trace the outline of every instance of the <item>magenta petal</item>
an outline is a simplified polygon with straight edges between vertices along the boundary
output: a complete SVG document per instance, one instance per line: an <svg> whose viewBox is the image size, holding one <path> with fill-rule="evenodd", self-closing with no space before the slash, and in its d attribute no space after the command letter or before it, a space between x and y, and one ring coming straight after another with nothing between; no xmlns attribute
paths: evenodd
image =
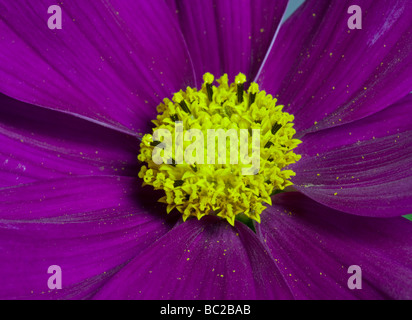
<svg viewBox="0 0 412 320"><path fill-rule="evenodd" d="M250 0L210 1L194 0L182 1L178 0L172 7L178 18L192 59L198 86L203 82L202 77L205 72L211 72L217 77L227 72L231 81L240 72L246 74L249 80L253 79L264 58L287 5L287 0L274 1L270 0Z"/></svg>
<svg viewBox="0 0 412 320"><path fill-rule="evenodd" d="M360 215L384 217L405 215L412 212L412 119L409 115L412 105L412 95L409 95L397 103L375 114L356 122L306 135L302 139L303 143L296 149L297 153L302 155L302 159L291 167L297 174L292 180L296 188L311 198L323 204L341 211Z"/></svg>
<svg viewBox="0 0 412 320"><path fill-rule="evenodd" d="M156 200L152 199L147 191L136 186L131 178L101 177L84 177L55 180L0 190L0 282L2 286L0 299L17 299L83 298L88 297L124 265L130 260L169 230L171 226L164 220L164 215L156 212L165 212L165 207L156 205ZM48 290L48 280L51 275L46 272L51 265L59 265L62 270L62 290Z"/></svg>
<svg viewBox="0 0 412 320"><path fill-rule="evenodd" d="M21 184L46 179L65 177L72 175L120 175L137 176L137 156L139 143L136 138L92 123L66 114L46 109L33 110L33 107L0 94L0 187Z"/></svg>
<svg viewBox="0 0 412 320"><path fill-rule="evenodd" d="M295 115L295 127L298 131L303 130L315 131L319 129L335 126L356 120L383 109L403 97L412 90L412 51L410 45L412 41L412 12L409 1L364 0L358 4L362 10L363 21L361 30L350 30L347 24L350 16L347 12L349 7L357 3L347 0L332 1L316 0L305 2L291 18L282 26L272 50L257 80L265 90L277 97L280 103L286 106L285 110Z"/></svg>
<svg viewBox="0 0 412 320"><path fill-rule="evenodd" d="M53 0L32 1L3 1L1 5L2 18L0 22L2 33L0 40L0 92L25 102L74 114L122 131L138 133L148 130L150 121L156 114L156 107L163 98L193 82L193 74L190 62L178 24L165 3L158 1L110 1L110 4L105 1L70 1L61 3L62 17L62 29L49 30L47 22L51 15L47 13L48 6L57 4Z"/></svg>
<svg viewBox="0 0 412 320"><path fill-rule="evenodd" d="M279 278L279 272L274 263L252 231L242 224L236 224L235 229L226 222L214 217L206 216L200 220L192 219L176 227L131 262L120 272L96 295L95 299L258 299L291 298L290 293L283 280Z"/></svg>
<svg viewBox="0 0 412 320"><path fill-rule="evenodd" d="M412 299L412 222L400 217L383 219L360 217L339 212L321 205L299 193L280 194L273 197L273 207L268 208L261 216L262 222L257 229L258 235L267 245L295 298L302 299ZM361 289L350 289L347 282L354 283L353 278L349 281L354 272L348 273L348 268L353 265L360 267L362 277L358 283L362 285Z"/></svg>

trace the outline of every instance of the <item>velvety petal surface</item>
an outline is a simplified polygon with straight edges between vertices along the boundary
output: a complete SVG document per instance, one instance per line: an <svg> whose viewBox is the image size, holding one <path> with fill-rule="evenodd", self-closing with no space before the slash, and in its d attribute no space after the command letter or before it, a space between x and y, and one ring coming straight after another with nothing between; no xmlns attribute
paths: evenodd
<svg viewBox="0 0 412 320"><path fill-rule="evenodd" d="M240 71L245 74L250 81L256 73L268 49L286 8L287 0L247 0L211 1L193 0L179 1L169 1L170 6L177 16L191 56L196 75L197 86L203 82L202 77L204 73L209 72L220 78L223 73L228 73L231 82Z"/></svg>
<svg viewBox="0 0 412 320"><path fill-rule="evenodd" d="M305 135L302 139L303 143L296 149L296 153L301 154L302 159L290 167L297 173L292 179L296 188L311 198L328 206L345 212L368 216L397 216L412 213L412 119L409 115L412 109L412 95L409 95L397 103L375 114L352 123Z"/></svg>
<svg viewBox="0 0 412 320"><path fill-rule="evenodd" d="M291 298L290 293L273 261L261 244L254 233L244 225L239 223L232 227L226 222L215 217L205 216L201 220L193 219L189 220L176 227L133 260L106 285L101 290L94 298L99 299L271 299Z"/></svg>
<svg viewBox="0 0 412 320"><path fill-rule="evenodd" d="M0 94L0 188L8 186L32 182L38 180L65 177L72 175L124 175L136 177L138 172L137 161L139 142L135 137L109 129L70 115L42 108L33 111L33 106L23 103Z"/></svg>
<svg viewBox="0 0 412 320"><path fill-rule="evenodd" d="M335 126L362 118L385 108L399 100L412 90L412 11L408 0L387 1L383 0L363 0L358 2L338 0L328 1L314 0L305 2L282 26L270 54L257 79L262 88L278 98L279 103L286 106L285 111L295 114L295 127L298 131L303 130L312 131ZM349 30L348 21L353 14L348 14L348 8L356 3L362 10L362 29Z"/></svg>
<svg viewBox="0 0 412 320"><path fill-rule="evenodd" d="M276 195L272 198L273 206L269 208L261 215L262 223L257 226L257 233L266 244L296 299L404 299L408 300L412 298L412 222L402 217L381 219L361 217L342 213L323 206L297 192ZM347 271L351 265L360 267L356 273ZM361 289L350 289L347 283L361 285ZM356 280L350 276L362 276Z"/></svg>
<svg viewBox="0 0 412 320"><path fill-rule="evenodd" d="M160 212L165 212L166 208L156 202L148 188L140 188L133 178L119 177L71 177L41 182L0 190L0 280L2 287L0 299L66 299L70 298L77 299L89 297L115 273L130 260L168 231L172 227ZM62 290L49 290L48 283L49 277L48 268L53 265L59 265L62 271Z"/></svg>
<svg viewBox="0 0 412 320"><path fill-rule="evenodd" d="M53 15L47 11L50 5L57 5L55 1L47 0L35 1L1 1L0 3L0 28L2 32L0 39L0 92L22 101L74 114L113 128L131 133L147 131L156 112L156 107L161 100L193 82L193 74L190 62L177 21L163 1L111 1L101 0L89 2L81 1L71 1L60 3L62 15L62 29L49 29L48 21Z"/></svg>

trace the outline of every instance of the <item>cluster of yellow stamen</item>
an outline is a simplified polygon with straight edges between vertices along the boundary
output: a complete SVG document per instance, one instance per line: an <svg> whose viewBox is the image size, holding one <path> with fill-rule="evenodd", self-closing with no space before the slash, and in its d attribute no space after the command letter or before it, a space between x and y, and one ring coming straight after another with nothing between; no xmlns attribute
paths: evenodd
<svg viewBox="0 0 412 320"><path fill-rule="evenodd" d="M166 195L158 200L167 204L167 213L175 208L182 213L184 221L192 215L199 219L205 215L216 215L226 219L233 226L236 217L245 216L260 222L260 214L266 208L263 203L271 204L271 195L278 190L282 190L292 184L289 180L295 173L285 167L299 160L300 156L291 151L302 141L293 138L295 131L293 127L294 116L282 111L283 105L276 105L277 100L264 91L260 91L257 83L251 83L247 91L244 90L245 77L242 73L235 77L235 82L229 85L227 74L217 80L218 86L213 86L214 78L209 72L203 76L204 82L200 90L189 87L174 94L172 100L166 98L157 108L159 114L153 122L157 127L152 130L167 129L172 133L174 143L177 138L174 133L178 122L183 125L184 130L199 129L206 135L209 129L237 130L248 129L250 139L255 128L260 130L260 156L259 167L254 174L244 175L241 170L248 166L241 161L237 163L211 164L206 161L198 163L177 163L172 156L171 161L159 164L153 161L153 150L162 142L153 140L153 134L147 134L142 138L139 160L148 164L142 166L138 176L144 180L144 185L151 185L156 189L163 189ZM190 146L191 141L184 141L184 147ZM247 149L252 152L252 143ZM216 157L218 157L219 148L216 148ZM229 151L229 142L226 147Z"/></svg>

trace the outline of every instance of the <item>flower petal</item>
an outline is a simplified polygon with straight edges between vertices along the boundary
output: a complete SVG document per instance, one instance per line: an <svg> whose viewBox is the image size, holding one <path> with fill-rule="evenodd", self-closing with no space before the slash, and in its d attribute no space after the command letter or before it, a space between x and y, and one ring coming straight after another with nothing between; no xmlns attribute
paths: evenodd
<svg viewBox="0 0 412 320"><path fill-rule="evenodd" d="M285 111L295 114L295 128L299 131L304 130L311 131L331 127L359 119L383 109L402 98L412 90L412 51L410 45L412 41L412 12L409 7L411 2L404 0L393 1L375 0L365 0L358 3L362 10L362 29L349 30L348 20L352 15L347 13L354 1L344 0L327 1L315 0L305 2L282 27L271 52L257 80L265 90L277 97L280 103L286 106Z"/></svg>
<svg viewBox="0 0 412 320"><path fill-rule="evenodd" d="M209 1L190 0L186 1L177 1L172 7L175 11L180 23L181 28L186 40L187 46L192 58L196 75L197 85L201 85L203 73L209 72L218 77L226 72L231 80L240 72L245 73L250 81L256 73L267 51L287 5L287 0L274 1L270 0L251 0Z"/></svg>
<svg viewBox="0 0 412 320"><path fill-rule="evenodd" d="M118 132L66 114L46 109L33 110L32 106L0 94L0 165L0 188L8 186L32 182L37 180L64 177L71 175L120 175L137 176L138 168L137 169L138 140L134 137Z"/></svg>
<svg viewBox="0 0 412 320"><path fill-rule="evenodd" d="M321 205L299 193L295 192L275 195L272 199L274 204L261 217L263 222L257 226L257 233L268 247L296 299L412 299L412 222L400 217L383 219L360 217L339 212ZM359 266L356 276L362 275L355 284L361 284L361 289L350 289L347 284L355 282L348 270L350 266Z"/></svg>
<svg viewBox="0 0 412 320"><path fill-rule="evenodd" d="M134 185L132 178L108 177L81 177L55 180L0 190L0 279L2 286L0 299L29 299L72 298L76 299L88 297L133 257L169 230L171 226L159 213L167 209L159 205L150 197L151 193ZM49 290L48 283L48 268L53 265L60 266L62 273L62 290Z"/></svg>
<svg viewBox="0 0 412 320"><path fill-rule="evenodd" d="M345 212L368 216L379 216L386 217L407 214L412 212L412 118L408 116L412 106L412 95L409 95L397 103L375 114L352 123L306 135L302 139L303 143L294 151L302 155L302 159L290 167L297 173L292 180L296 188L311 198L325 205Z"/></svg>
<svg viewBox="0 0 412 320"><path fill-rule="evenodd" d="M205 216L201 220L193 219L181 224L172 230L135 259L119 273L96 295L95 299L257 299L290 298L290 291L279 278L279 272L271 259L252 231L242 224L236 224L235 228L231 227L227 222L211 216Z"/></svg>
<svg viewBox="0 0 412 320"><path fill-rule="evenodd" d="M0 92L22 101L74 114L113 128L131 133L146 131L150 126L150 120L156 115L156 107L163 98L193 82L193 73L183 39L176 21L165 3L157 1L109 1L104 0L91 2L77 1L69 1L60 4L62 15L62 29L48 29L48 20L53 16L47 12L50 5L55 5L55 1L43 0L34 3L30 1L4 2L0 5L2 14L0 25L1 30L0 45L3 49L0 53Z"/></svg>

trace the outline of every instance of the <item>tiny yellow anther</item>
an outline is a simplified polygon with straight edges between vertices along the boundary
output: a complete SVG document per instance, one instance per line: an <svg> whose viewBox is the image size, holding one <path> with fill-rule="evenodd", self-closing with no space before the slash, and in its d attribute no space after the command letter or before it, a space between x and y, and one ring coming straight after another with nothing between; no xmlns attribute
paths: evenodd
<svg viewBox="0 0 412 320"><path fill-rule="evenodd" d="M259 92L259 85L257 83L253 82L250 85L248 90L249 94L255 94Z"/></svg>
<svg viewBox="0 0 412 320"><path fill-rule="evenodd" d="M239 73L235 78L235 83L238 84L242 84L246 82L246 77L243 73Z"/></svg>
<svg viewBox="0 0 412 320"><path fill-rule="evenodd" d="M214 80L214 76L210 73L205 73L203 76L203 81L207 84L212 84Z"/></svg>
<svg viewBox="0 0 412 320"><path fill-rule="evenodd" d="M176 92L178 93L175 93L172 99L174 102L179 103L184 100L183 96L181 92Z"/></svg>

